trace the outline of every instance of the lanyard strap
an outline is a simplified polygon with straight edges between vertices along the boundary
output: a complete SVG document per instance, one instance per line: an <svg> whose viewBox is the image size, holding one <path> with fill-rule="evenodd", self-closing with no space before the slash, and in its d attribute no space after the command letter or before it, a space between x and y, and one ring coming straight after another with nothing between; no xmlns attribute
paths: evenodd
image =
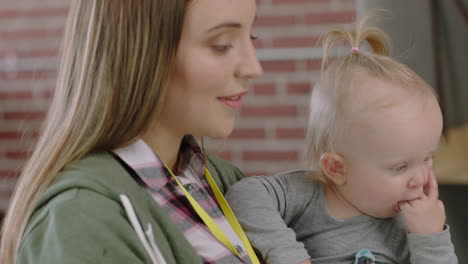
<svg viewBox="0 0 468 264"><path fill-rule="evenodd" d="M235 216L224 197L207 168L205 168L205 175L209 184L212 189L219 204L228 222L239 237L244 245L251 260L252 264L258 264L260 263L251 245L241 227ZM214 236L237 256L241 259L239 252L235 248L221 229L184 187L170 169L166 165L166 168L177 183L196 212Z"/></svg>
<svg viewBox="0 0 468 264"><path fill-rule="evenodd" d="M248 239L238 221L229 205L225 199L222 193L217 185L208 169L206 167L205 174L207 179L210 185L214 192L216 198L229 223L243 243L251 260L252 264L260 264L260 263Z"/></svg>

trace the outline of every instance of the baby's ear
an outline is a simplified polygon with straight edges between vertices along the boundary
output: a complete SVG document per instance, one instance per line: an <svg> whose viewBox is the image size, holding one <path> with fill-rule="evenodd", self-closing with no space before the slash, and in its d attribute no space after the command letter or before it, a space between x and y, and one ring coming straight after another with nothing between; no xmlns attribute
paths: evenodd
<svg viewBox="0 0 468 264"><path fill-rule="evenodd" d="M320 162L322 170L325 175L331 184L332 183L338 185L343 185L346 181L344 165L344 157L340 154L328 152L321 155Z"/></svg>

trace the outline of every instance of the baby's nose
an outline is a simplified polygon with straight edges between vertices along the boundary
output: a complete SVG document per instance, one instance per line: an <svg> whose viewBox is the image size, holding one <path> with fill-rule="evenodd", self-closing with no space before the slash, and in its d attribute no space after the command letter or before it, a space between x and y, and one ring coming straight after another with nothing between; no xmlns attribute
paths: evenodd
<svg viewBox="0 0 468 264"><path fill-rule="evenodd" d="M426 183L428 179L428 173L426 168L420 168L415 171L413 176L411 178L408 183L408 187L411 188L416 188L423 187Z"/></svg>

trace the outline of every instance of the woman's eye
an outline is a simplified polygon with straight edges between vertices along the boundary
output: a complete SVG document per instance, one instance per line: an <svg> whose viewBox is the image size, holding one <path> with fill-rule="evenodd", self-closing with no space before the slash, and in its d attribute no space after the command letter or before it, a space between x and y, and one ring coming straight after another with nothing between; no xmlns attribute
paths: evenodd
<svg viewBox="0 0 468 264"><path fill-rule="evenodd" d="M258 36L250 35L250 39L253 40L257 40L258 38Z"/></svg>
<svg viewBox="0 0 468 264"><path fill-rule="evenodd" d="M222 53L222 52L226 52L227 51L231 48L233 48L233 45L231 44L227 44L229 45L213 45L212 48L214 51Z"/></svg>

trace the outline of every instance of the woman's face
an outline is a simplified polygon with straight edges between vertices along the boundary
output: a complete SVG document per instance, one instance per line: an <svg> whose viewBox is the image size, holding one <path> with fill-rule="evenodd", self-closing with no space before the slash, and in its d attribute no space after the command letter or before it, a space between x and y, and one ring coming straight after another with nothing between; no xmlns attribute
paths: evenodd
<svg viewBox="0 0 468 264"><path fill-rule="evenodd" d="M256 7L255 0L194 0L189 4L184 22L182 34L176 57L173 73L162 112L158 122L172 133L178 135L191 134L197 136L207 136L219 138L227 137L233 129L236 114L242 106L242 98L248 90L248 79L260 76L263 72L254 51L251 39L252 24L254 20Z"/></svg>

